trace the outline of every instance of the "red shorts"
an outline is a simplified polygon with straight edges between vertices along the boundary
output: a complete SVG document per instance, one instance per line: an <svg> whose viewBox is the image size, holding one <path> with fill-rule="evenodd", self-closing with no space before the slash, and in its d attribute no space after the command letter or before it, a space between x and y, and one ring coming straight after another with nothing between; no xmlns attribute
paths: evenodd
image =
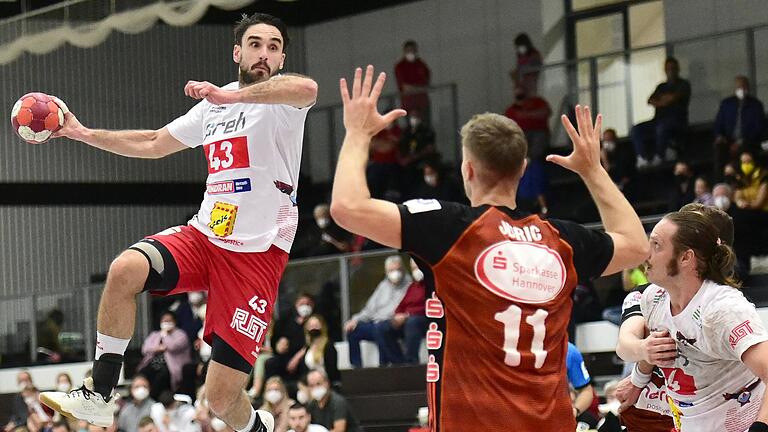
<svg viewBox="0 0 768 432"><path fill-rule="evenodd" d="M253 366L265 339L277 296L279 282L288 261L288 253L273 245L267 251L251 253L229 251L212 244L207 237L191 226L179 226L148 237L161 243L171 254L178 268L178 282L171 290L151 290L151 294L164 296L193 291L208 291L208 297L204 328L204 340L212 346L212 335L216 334Z"/></svg>

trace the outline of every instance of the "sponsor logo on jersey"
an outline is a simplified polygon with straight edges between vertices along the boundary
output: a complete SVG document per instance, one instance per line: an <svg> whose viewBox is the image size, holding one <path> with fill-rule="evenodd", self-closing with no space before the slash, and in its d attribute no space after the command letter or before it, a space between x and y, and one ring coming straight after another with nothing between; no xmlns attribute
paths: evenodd
<svg viewBox="0 0 768 432"><path fill-rule="evenodd" d="M208 183L206 186L206 191L209 195L224 194L246 192L251 191L251 182L249 178L240 178L242 179L237 179L212 183Z"/></svg>
<svg viewBox="0 0 768 432"><path fill-rule="evenodd" d="M735 327L731 330L729 337L729 343L731 348L735 348L739 341L748 335L753 334L753 330L750 324L750 320L746 320Z"/></svg>
<svg viewBox="0 0 768 432"><path fill-rule="evenodd" d="M701 313L701 306L700 306L693 312L692 317L692 319L696 325L700 328L702 328Z"/></svg>
<svg viewBox="0 0 768 432"><path fill-rule="evenodd" d="M559 254L555 251L546 246L528 242L510 240L497 243L485 249L478 257L475 262L475 275L478 281L492 293L509 300L532 304L546 303L556 297L564 289L566 278L565 266Z"/></svg>
<svg viewBox="0 0 768 432"><path fill-rule="evenodd" d="M211 212L210 222L209 222L208 226L217 237L226 237L232 234L238 209L238 206L222 202L216 202Z"/></svg>
<svg viewBox="0 0 768 432"><path fill-rule="evenodd" d="M688 345L692 346L696 343L696 339L694 338L687 338L678 330L676 333L676 340L680 342L684 345Z"/></svg>
<svg viewBox="0 0 768 432"><path fill-rule="evenodd" d="M426 316L429 318L443 318L444 314L444 308L441 301L436 297L435 293L433 293L431 298L426 300Z"/></svg>
<svg viewBox="0 0 768 432"><path fill-rule="evenodd" d="M628 309L640 305L642 297L642 292L638 291L633 291L627 295L624 301L622 306L622 310L626 311Z"/></svg>
<svg viewBox="0 0 768 432"><path fill-rule="evenodd" d="M429 355L428 360L426 371L426 381L430 383L438 382L440 379L440 366L436 361L434 355Z"/></svg>
<svg viewBox="0 0 768 432"><path fill-rule="evenodd" d="M662 288L658 288L652 299L652 305L656 305L662 302L666 296L666 291Z"/></svg>
<svg viewBox="0 0 768 432"><path fill-rule="evenodd" d="M694 377L685 373L681 368L661 368L665 376L668 390L678 395L689 396L695 396L697 389Z"/></svg>
<svg viewBox="0 0 768 432"><path fill-rule="evenodd" d="M426 334L426 345L429 350L435 350L441 348L442 344L443 336L443 332L438 329L438 325L435 323L430 323L429 328Z"/></svg>
<svg viewBox="0 0 768 432"><path fill-rule="evenodd" d="M278 190L283 193L289 196L289 198L294 207L297 206L297 197L293 186L278 180L275 180L273 183Z"/></svg>
<svg viewBox="0 0 768 432"><path fill-rule="evenodd" d="M228 107L227 105L214 105L209 108L209 112L214 113L220 113L226 111Z"/></svg>
<svg viewBox="0 0 768 432"><path fill-rule="evenodd" d="M267 323L256 316L245 310L238 308L234 312L230 325L230 327L253 340L259 344L267 328Z"/></svg>
<svg viewBox="0 0 768 432"><path fill-rule="evenodd" d="M411 214L416 214L425 212L438 210L442 208L440 202L434 199L413 199L403 203Z"/></svg>
<svg viewBox="0 0 768 432"><path fill-rule="evenodd" d="M245 128L246 122L244 112L240 111L237 118L226 119L220 122L212 122L205 125L205 138L211 137L220 134L227 134L234 133Z"/></svg>
<svg viewBox="0 0 768 432"><path fill-rule="evenodd" d="M735 393L725 393L722 395L725 401L733 400L735 399L742 407L747 404L751 402L752 391L760 384L761 380L757 378L757 380L748 386L741 389Z"/></svg>

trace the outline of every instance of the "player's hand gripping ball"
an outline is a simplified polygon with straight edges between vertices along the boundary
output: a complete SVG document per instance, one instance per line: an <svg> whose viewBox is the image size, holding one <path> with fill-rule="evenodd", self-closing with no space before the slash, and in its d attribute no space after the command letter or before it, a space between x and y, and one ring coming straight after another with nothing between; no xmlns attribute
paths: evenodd
<svg viewBox="0 0 768 432"><path fill-rule="evenodd" d="M23 96L14 104L11 114L11 122L14 129L19 136L27 142L33 144L40 144L48 140L54 132L58 131L65 123L65 114L69 112L67 106L58 98L37 92L32 92Z"/></svg>

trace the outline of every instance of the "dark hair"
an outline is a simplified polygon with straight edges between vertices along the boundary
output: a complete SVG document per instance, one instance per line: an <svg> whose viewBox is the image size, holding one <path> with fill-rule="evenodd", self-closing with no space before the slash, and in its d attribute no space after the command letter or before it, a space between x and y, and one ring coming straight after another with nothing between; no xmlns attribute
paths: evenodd
<svg viewBox="0 0 768 432"><path fill-rule="evenodd" d="M255 13L251 15L243 14L241 19L234 28L234 41L235 45L242 45L242 39L247 29L254 25L261 24L266 24L277 28L280 32L283 38L282 50L284 53L290 41L287 31L287 26L280 18L264 13Z"/></svg>
<svg viewBox="0 0 768 432"><path fill-rule="evenodd" d="M725 212L715 207L709 206L699 203L690 203L681 207L679 211L691 211L700 213L710 221L715 227L722 242L731 247L733 247L734 241L734 226L732 217Z"/></svg>
<svg viewBox="0 0 768 432"><path fill-rule="evenodd" d="M413 48L415 50L419 49L418 48L418 44L413 40L407 40L403 45L403 49Z"/></svg>
<svg viewBox="0 0 768 432"><path fill-rule="evenodd" d="M303 297L308 299L314 304L316 303L315 299L313 295L306 291L302 291L298 292L294 300L294 302L299 299Z"/></svg>
<svg viewBox="0 0 768 432"><path fill-rule="evenodd" d="M152 424L150 425L154 425L154 423L153 419L149 416L144 416L139 420L138 427L140 428Z"/></svg>
<svg viewBox="0 0 768 432"><path fill-rule="evenodd" d="M665 65L669 63L671 63L675 65L675 66L679 68L679 61L674 57L670 57L672 56L665 58Z"/></svg>
<svg viewBox="0 0 768 432"><path fill-rule="evenodd" d="M288 408L291 410L303 409L308 412L308 409L304 404L297 402L293 404Z"/></svg>
<svg viewBox="0 0 768 432"><path fill-rule="evenodd" d="M722 241L718 242L719 237L716 225L701 213L694 211L680 211L668 214L664 218L675 224L677 229L672 238L672 243L675 255L678 256L688 250L693 250L696 260L696 271L701 279L711 280L722 285L729 285L733 287L739 287L739 283L733 277L734 271L735 255L731 247Z"/></svg>
<svg viewBox="0 0 768 432"><path fill-rule="evenodd" d="M68 432L71 431L70 427L68 422L66 421L61 420L54 423L53 422L52 429L54 429L60 427L64 427Z"/></svg>
<svg viewBox="0 0 768 432"><path fill-rule="evenodd" d="M534 48L531 40L527 33L519 33L515 38L513 43L517 46L525 46L530 49Z"/></svg>
<svg viewBox="0 0 768 432"><path fill-rule="evenodd" d="M167 315L171 316L174 322L174 323L178 323L177 317L176 313L170 310L166 310L161 314L160 318L162 321L162 317Z"/></svg>

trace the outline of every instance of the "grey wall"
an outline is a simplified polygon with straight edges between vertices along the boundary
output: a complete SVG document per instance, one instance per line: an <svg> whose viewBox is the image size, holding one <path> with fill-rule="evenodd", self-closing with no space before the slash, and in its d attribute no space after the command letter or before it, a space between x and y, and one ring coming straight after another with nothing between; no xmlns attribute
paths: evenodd
<svg viewBox="0 0 768 432"><path fill-rule="evenodd" d="M768 24L768 9L764 0L665 0L664 4L666 19L666 31L667 39L671 41L751 26Z"/></svg>

